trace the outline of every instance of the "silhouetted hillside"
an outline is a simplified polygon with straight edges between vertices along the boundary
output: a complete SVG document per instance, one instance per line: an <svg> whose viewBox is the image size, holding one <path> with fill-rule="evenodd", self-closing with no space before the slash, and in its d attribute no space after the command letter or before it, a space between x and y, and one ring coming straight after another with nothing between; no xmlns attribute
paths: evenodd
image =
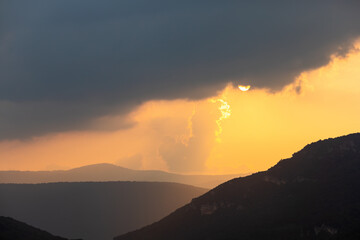
<svg viewBox="0 0 360 240"><path fill-rule="evenodd" d="M9 216L57 235L69 238L81 238L87 240L106 240L111 239L116 235L130 231L158 220L185 204L190 202L192 198L202 195L206 190L182 184L172 183L128 182L105 182L93 183L59 183L37 184L0 184L0 215Z"/></svg>
<svg viewBox="0 0 360 240"><path fill-rule="evenodd" d="M7 217L0 216L0 239L3 240L66 240L65 238L54 236L49 233L33 227L21 222L15 220L11 218Z"/></svg>
<svg viewBox="0 0 360 240"><path fill-rule="evenodd" d="M109 181L135 181L158 182L176 182L206 188L212 188L224 182L236 177L248 175L249 174L215 175L187 175L175 174L162 171L142 170L134 170L125 168L110 164L103 163L105 164L98 164L86 166L65 171L61 170L55 171L0 171L0 183L37 183L60 182L87 182L92 181L96 182Z"/></svg>
<svg viewBox="0 0 360 240"><path fill-rule="evenodd" d="M115 238L117 240L138 240L153 239L162 240L222 239L240 239L244 240L265 239L303 240L307 239L336 240L343 239L350 240L360 239L360 133L337 138L321 141L308 145L289 159L282 160L268 171L257 173L247 177L234 179L219 186L200 197L158 222L134 232Z"/></svg>

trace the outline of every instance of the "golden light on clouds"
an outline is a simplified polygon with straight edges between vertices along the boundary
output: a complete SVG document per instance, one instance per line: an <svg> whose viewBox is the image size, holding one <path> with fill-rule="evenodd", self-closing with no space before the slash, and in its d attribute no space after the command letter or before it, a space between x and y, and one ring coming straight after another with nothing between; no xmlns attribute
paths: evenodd
<svg viewBox="0 0 360 240"><path fill-rule="evenodd" d="M242 85L238 85L238 87L241 91L245 91L244 92L249 90L251 86L249 85L244 86Z"/></svg>
<svg viewBox="0 0 360 240"><path fill-rule="evenodd" d="M219 118L216 120L217 128L215 132L216 140L216 141L221 142L221 140L220 136L223 130L222 127L222 121L230 117L231 115L231 108L229 104L223 99L220 98L216 99L211 99L211 102L214 103L220 103L220 107L217 109L219 109L221 114Z"/></svg>
<svg viewBox="0 0 360 240"><path fill-rule="evenodd" d="M254 89L244 94L238 92L249 90L250 86L228 87L216 97L199 101L178 100L170 101L153 101L147 102L127 116L129 122L133 122L128 128L104 131L89 131L54 134L25 141L0 142L0 170L12 169L29 170L64 169L97 163L106 162L137 169L154 169L167 170L185 173L202 173L223 174L265 170L281 159L289 157L308 143L322 139L360 131L360 52L354 52L346 58L335 58L328 66L308 72L302 73L294 83L284 88L282 92L270 93L266 90ZM96 124L116 122L119 116L107 116Z"/></svg>

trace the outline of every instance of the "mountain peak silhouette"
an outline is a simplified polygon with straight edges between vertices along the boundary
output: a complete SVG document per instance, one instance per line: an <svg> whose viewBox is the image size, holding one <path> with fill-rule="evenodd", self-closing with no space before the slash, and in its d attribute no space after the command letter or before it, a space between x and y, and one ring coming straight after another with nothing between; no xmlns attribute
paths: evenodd
<svg viewBox="0 0 360 240"><path fill-rule="evenodd" d="M338 239L360 239L360 133L319 141L308 145L288 159L281 160L278 164L266 171L257 173L250 176L233 179L211 190L207 193L195 199L189 204L179 209L158 222L133 232L115 238L115 240L146 239L200 240L241 239L249 240L266 239L319 239L323 240Z"/></svg>

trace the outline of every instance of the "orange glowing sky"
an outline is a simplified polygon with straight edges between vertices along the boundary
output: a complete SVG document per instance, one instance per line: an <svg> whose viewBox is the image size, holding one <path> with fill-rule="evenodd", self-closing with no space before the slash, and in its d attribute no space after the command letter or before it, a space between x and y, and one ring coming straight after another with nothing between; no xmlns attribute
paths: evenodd
<svg viewBox="0 0 360 240"><path fill-rule="evenodd" d="M360 52L354 52L344 59L335 58L328 66L308 72L302 73L293 84L289 85L279 92L271 93L264 89L256 89L252 88L248 91L241 91L237 88L229 86L217 96L199 101L178 100L170 101L149 101L131 113L127 118L135 123L131 128L115 130L118 117L110 116L99 119L96 124L103 125L111 125L108 131L94 131L66 132L48 135L22 141L0 141L0 170L42 170L67 169L90 164L108 162L135 169L156 169L184 173L206 173L217 174L253 172L267 169L283 158L290 157L292 153L299 150L308 143L322 139L360 131Z"/></svg>

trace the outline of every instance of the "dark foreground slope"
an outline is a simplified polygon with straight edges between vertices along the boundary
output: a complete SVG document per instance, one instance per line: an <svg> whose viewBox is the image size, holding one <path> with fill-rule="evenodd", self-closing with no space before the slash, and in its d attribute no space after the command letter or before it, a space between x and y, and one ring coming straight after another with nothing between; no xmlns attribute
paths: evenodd
<svg viewBox="0 0 360 240"><path fill-rule="evenodd" d="M55 234L69 238L81 238L87 240L110 240L115 236L138 228L158 220L167 215L179 207L191 201L191 199L205 193L205 189L198 188L187 185L173 183L127 182L104 182L100 183L59 183L37 184L0 184L0 215L11 217Z"/></svg>
<svg viewBox="0 0 360 240"><path fill-rule="evenodd" d="M308 145L299 152L294 154L292 158L283 160L267 171L258 173L247 177L235 179L223 184L191 202L160 221L137 231L114 238L118 240L169 239L176 240L207 239L240 239L244 240L265 239L275 240L280 239L347 239L360 239L360 134L353 134L347 136L321 141Z"/></svg>
<svg viewBox="0 0 360 240"><path fill-rule="evenodd" d="M54 236L49 233L33 227L21 222L20 222L8 217L4 217L0 216L0 239L3 240L66 240L65 238Z"/></svg>
<svg viewBox="0 0 360 240"><path fill-rule="evenodd" d="M46 171L0 171L0 183L37 183L60 182L87 182L92 181L96 182L111 181L125 181L158 182L173 182L206 188L212 188L224 182L239 176L245 176L249 174L215 175L188 175L176 174L162 171L148 170L134 170L106 163L101 164L97 164L85 166L68 170Z"/></svg>

